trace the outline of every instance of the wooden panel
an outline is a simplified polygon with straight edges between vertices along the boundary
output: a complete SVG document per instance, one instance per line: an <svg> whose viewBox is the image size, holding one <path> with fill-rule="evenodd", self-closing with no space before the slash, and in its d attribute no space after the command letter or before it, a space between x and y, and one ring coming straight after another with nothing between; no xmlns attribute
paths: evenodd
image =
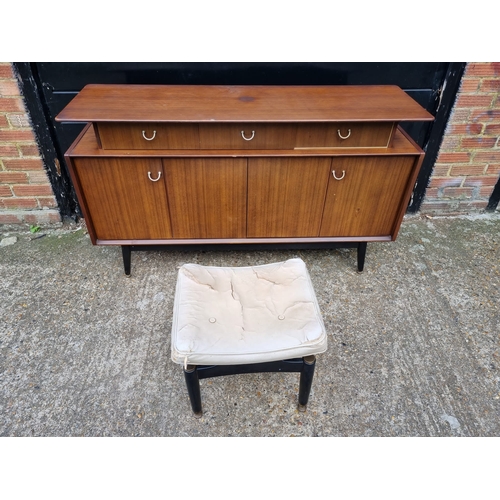
<svg viewBox="0 0 500 500"><path fill-rule="evenodd" d="M128 239L150 239L171 238L172 234L161 160L136 158L128 159L74 158L73 161L78 179L83 191L86 204L97 239L111 239L115 240ZM157 182L152 182L148 177L148 171L153 179L160 178Z"/></svg>
<svg viewBox="0 0 500 500"><path fill-rule="evenodd" d="M255 159L248 159L248 237L307 237L318 236L331 161L331 158L263 158Z"/></svg>
<svg viewBox="0 0 500 500"><path fill-rule="evenodd" d="M92 84L85 87L56 118L56 121L113 122L182 122L211 123L215 121L238 122L266 122L385 121L395 122L416 120L431 121L434 117L398 87L392 85L382 86L236 86L150 85L106 85Z"/></svg>
<svg viewBox="0 0 500 500"><path fill-rule="evenodd" d="M330 172L330 176L320 236L376 236L391 235L395 229L395 224L402 203L409 201L402 199L409 181L416 158L405 156L397 157L380 156L371 157L333 158L331 168L338 180Z"/></svg>
<svg viewBox="0 0 500 500"><path fill-rule="evenodd" d="M218 159L208 158L206 159L164 159L164 166L167 182L167 188L172 216L173 234L175 238L240 238L245 236L246 216L247 159Z"/></svg>
<svg viewBox="0 0 500 500"><path fill-rule="evenodd" d="M199 128L200 140L200 148L205 149L230 149L234 150L243 149L293 149L295 145L295 139L296 129L295 125L287 124L241 123L243 124L200 124Z"/></svg>
<svg viewBox="0 0 500 500"><path fill-rule="evenodd" d="M98 123L97 127L101 143L103 149L138 149L142 150L157 149L199 149L198 125L193 124L177 124L173 125L156 123Z"/></svg>
<svg viewBox="0 0 500 500"><path fill-rule="evenodd" d="M361 147L388 147L394 127L394 123L356 123L348 122L346 123L322 124L302 124L297 127L296 143L296 147L301 148L314 147L340 147L344 148Z"/></svg>

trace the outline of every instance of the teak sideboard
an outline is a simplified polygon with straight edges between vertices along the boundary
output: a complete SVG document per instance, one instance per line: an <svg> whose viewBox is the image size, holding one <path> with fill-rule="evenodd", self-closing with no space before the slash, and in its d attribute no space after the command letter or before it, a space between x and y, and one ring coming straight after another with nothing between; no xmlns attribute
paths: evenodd
<svg viewBox="0 0 500 500"><path fill-rule="evenodd" d="M398 125L403 121L431 121L434 117L397 86L248 86L88 85L56 116L57 121L84 122L88 124L65 155L70 173L93 245L121 245L126 275L130 273L131 251L165 245L284 244L327 246L355 246L358 250L358 270L363 270L367 242L395 241L425 153Z"/></svg>

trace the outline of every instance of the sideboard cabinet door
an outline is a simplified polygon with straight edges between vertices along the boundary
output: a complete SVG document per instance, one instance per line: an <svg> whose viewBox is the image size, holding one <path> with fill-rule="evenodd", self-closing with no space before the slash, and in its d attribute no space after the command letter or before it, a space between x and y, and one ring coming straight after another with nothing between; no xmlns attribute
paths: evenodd
<svg viewBox="0 0 500 500"><path fill-rule="evenodd" d="M385 236L392 235L395 229L395 225L412 171L416 160L416 156L360 156L352 157L333 158L332 163L320 235L325 237L372 236Z"/></svg>
<svg viewBox="0 0 500 500"><path fill-rule="evenodd" d="M331 158L312 157L298 158L250 158L248 166L248 237L317 237L319 233L323 208L330 169Z"/></svg>
<svg viewBox="0 0 500 500"><path fill-rule="evenodd" d="M166 177L167 190L172 217L173 238L183 239L232 238L244 238L246 234L246 202L247 180L247 160L243 158L173 158L163 160Z"/></svg>
<svg viewBox="0 0 500 500"><path fill-rule="evenodd" d="M97 239L102 240L138 240L171 238L172 234L161 159L135 158L89 158L73 158L75 170L84 196L85 205L94 227Z"/></svg>

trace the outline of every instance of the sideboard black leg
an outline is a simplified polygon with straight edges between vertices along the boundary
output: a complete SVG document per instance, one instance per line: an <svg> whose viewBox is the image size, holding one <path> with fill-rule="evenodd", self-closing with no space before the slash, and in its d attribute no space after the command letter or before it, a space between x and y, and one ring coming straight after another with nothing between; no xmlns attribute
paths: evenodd
<svg viewBox="0 0 500 500"><path fill-rule="evenodd" d="M121 247L122 251L123 261L125 273L128 277L130 275L131 271L131 247L126 245L122 245Z"/></svg>
<svg viewBox="0 0 500 500"><path fill-rule="evenodd" d="M362 272L364 268L365 256L366 256L367 242L359 242L358 245L357 253L358 269L359 272Z"/></svg>

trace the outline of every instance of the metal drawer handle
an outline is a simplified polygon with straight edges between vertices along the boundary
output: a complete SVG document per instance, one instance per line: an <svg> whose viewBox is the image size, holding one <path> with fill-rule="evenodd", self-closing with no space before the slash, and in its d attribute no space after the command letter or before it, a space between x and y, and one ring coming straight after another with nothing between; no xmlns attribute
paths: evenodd
<svg viewBox="0 0 500 500"><path fill-rule="evenodd" d="M142 134L143 138L148 141L150 141L154 139L156 135L156 130L154 130L153 135L151 138L146 137L146 133L143 129Z"/></svg>
<svg viewBox="0 0 500 500"><path fill-rule="evenodd" d="M338 134L340 138L344 140L349 138L351 134L351 129L348 129L348 133L347 136L342 136L340 129L338 129Z"/></svg>
<svg viewBox="0 0 500 500"><path fill-rule="evenodd" d="M158 172L158 177L155 179L154 180L151 176L151 172L148 172L148 177L150 181L155 182L159 181L161 177L161 172Z"/></svg>
<svg viewBox="0 0 500 500"><path fill-rule="evenodd" d="M343 179L344 179L345 175L345 170L342 171L342 175L341 177L337 177L336 172L335 174L335 170L333 170L332 173L334 178L339 181Z"/></svg>
<svg viewBox="0 0 500 500"><path fill-rule="evenodd" d="M247 141L249 141L253 139L255 135L255 131L252 131L252 134L250 138L245 137L245 132L243 131L241 131L242 138Z"/></svg>

